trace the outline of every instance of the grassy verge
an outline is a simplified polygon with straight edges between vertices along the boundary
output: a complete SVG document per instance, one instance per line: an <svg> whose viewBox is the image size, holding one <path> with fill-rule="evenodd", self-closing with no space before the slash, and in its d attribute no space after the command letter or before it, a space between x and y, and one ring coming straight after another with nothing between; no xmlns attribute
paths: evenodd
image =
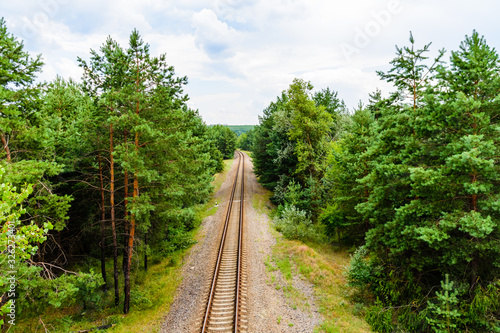
<svg viewBox="0 0 500 333"><path fill-rule="evenodd" d="M200 221L204 219L209 216L213 215L217 210L216 202L217 204L221 200L214 195L213 194L209 201L203 205L199 205L197 208L197 217ZM222 184L226 178L228 172L231 168L232 165L235 160L233 159L224 160L224 168L223 172L216 174L214 180L212 184L214 187L214 194L220 189Z"/></svg>
<svg viewBox="0 0 500 333"><path fill-rule="evenodd" d="M271 193L267 191L264 193L254 193L252 197L252 204L254 209L260 214L265 214L269 215L272 209L271 203L269 201L270 196L271 198Z"/></svg>
<svg viewBox="0 0 500 333"><path fill-rule="evenodd" d="M106 332L158 332L166 314L167 314L174 299L176 290L182 281L181 272L184 257L188 253L188 249L178 251L169 257L161 259L149 266L147 273L138 266L132 271L131 309L129 314L124 315L122 311L123 307L123 302L117 307L113 306L113 290L111 289L106 293L101 293L98 297L96 304L85 309L80 305L55 309L51 308L40 314L32 314L19 319L9 332L75 332L93 329L103 325L114 325ZM213 196L208 202L196 207L197 217L201 220L215 213L217 209L214 204L218 199ZM234 160L225 160L224 171L215 176L213 183L215 193L220 189ZM112 261L107 261L108 276L112 276ZM196 239L200 229L196 228L191 232L191 236ZM96 260L93 266L95 271L100 271ZM124 288L120 284L120 294Z"/></svg>
<svg viewBox="0 0 500 333"><path fill-rule="evenodd" d="M361 305L353 303L349 298L350 290L343 275L343 268L349 263L350 257L346 250L330 245L306 244L300 241L293 241L280 238L273 249L273 261L283 274L300 274L313 284L320 312L324 316L324 321L321 326L317 328L317 332L371 332L369 325L363 320ZM291 292L292 302L302 302Z"/></svg>
<svg viewBox="0 0 500 333"><path fill-rule="evenodd" d="M350 299L351 290L347 285L343 272L345 267L349 264L350 256L346 249L330 244L317 244L285 239L278 232L274 231L277 237L277 242L273 249L272 256L267 259L265 263L268 270L269 282L275 285L277 289L282 288L292 307L308 308L305 296L295 289L291 282L294 275L300 275L312 284L319 309L324 318L323 323L315 331L328 333L341 332L371 332L370 327L363 318L363 305L355 303ZM270 192L255 194L253 198L253 206L259 213L272 215L272 208L269 202ZM283 281L278 281L274 273L278 270L282 273Z"/></svg>

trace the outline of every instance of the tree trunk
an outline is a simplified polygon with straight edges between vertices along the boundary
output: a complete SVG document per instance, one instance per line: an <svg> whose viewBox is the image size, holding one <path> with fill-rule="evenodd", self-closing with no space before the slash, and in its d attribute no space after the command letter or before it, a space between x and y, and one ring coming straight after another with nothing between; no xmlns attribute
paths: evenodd
<svg viewBox="0 0 500 333"><path fill-rule="evenodd" d="M136 224L135 215L131 213L131 217L129 231L128 254L128 260L126 269L125 273L124 292L125 296L124 303L124 312L126 315L129 311L130 295L130 277L131 263L133 251L133 245L135 233L135 228ZM134 172L133 193L133 202L135 203L137 199L139 192L138 177L137 172ZM135 151L138 152L139 146L139 136L137 132L135 134Z"/></svg>
<svg viewBox="0 0 500 333"><path fill-rule="evenodd" d="M100 152L98 153L99 167L100 186L101 198L101 231L101 271L102 277L104 281L104 291L108 291L107 280L106 270L105 257L105 197L104 190L103 173L101 156Z"/></svg>
<svg viewBox="0 0 500 333"><path fill-rule="evenodd" d="M131 263L133 251L133 245L135 233L136 220L135 219L135 214L131 214L130 224L129 228L128 257L127 267L126 267L124 283L124 312L126 315L129 311L130 305L130 277ZM136 203L139 192L138 175L137 170L134 171L133 192L133 203ZM138 154L139 148L139 134L136 129L135 133L134 142L136 155ZM136 114L139 115L140 111L140 103L137 99L136 106ZM139 76L137 76L136 83L136 87L139 87Z"/></svg>
<svg viewBox="0 0 500 333"><path fill-rule="evenodd" d="M124 172L124 192L125 190L124 197L124 211L125 209L124 218L124 235L123 242L124 242L123 253L122 270L125 274L126 268L127 270L128 254L129 229L128 212L128 185L129 187L128 180L128 172L126 169Z"/></svg>
<svg viewBox="0 0 500 333"><path fill-rule="evenodd" d="M125 279L125 271L127 270L128 254L128 244L129 232L128 209L128 195L129 197L128 189L129 185L128 180L128 170L124 170L124 228L123 249L123 253L122 270L124 274ZM128 156L128 149L127 142L128 132L126 129L124 132L124 142L126 146L127 151L126 152L126 156Z"/></svg>
<svg viewBox="0 0 500 333"><path fill-rule="evenodd" d="M144 235L145 248L144 259L144 269L146 272L148 268L148 264L147 247L147 234L148 236L147 231Z"/></svg>
<svg viewBox="0 0 500 333"><path fill-rule="evenodd" d="M135 234L135 228L136 224L135 215L131 213L131 218L129 230L128 256L128 260L125 275L125 286L124 291L125 295L124 306L124 312L126 315L129 311L130 295L130 275L131 265L133 250L133 245ZM136 172L134 175L133 197L134 203L138 195L138 180Z"/></svg>
<svg viewBox="0 0 500 333"><path fill-rule="evenodd" d="M115 206L114 197L115 191L114 184L115 180L114 174L113 143L113 124L110 124L110 178L110 194L111 216L111 220L113 243L113 251L114 273L114 278L115 300L115 306L118 306L119 302L118 265L117 258L117 238L116 231L115 210Z"/></svg>
<svg viewBox="0 0 500 333"><path fill-rule="evenodd" d="M8 141L4 133L0 133L2 134L0 135L3 147L6 153L6 157L8 163L9 162L11 161L11 154L10 150L8 146Z"/></svg>

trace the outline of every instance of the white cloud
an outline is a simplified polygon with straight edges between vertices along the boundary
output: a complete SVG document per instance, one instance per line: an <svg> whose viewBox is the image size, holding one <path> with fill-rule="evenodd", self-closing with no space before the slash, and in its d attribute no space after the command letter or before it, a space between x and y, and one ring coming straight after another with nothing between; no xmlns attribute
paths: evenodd
<svg viewBox="0 0 500 333"><path fill-rule="evenodd" d="M193 14L193 26L195 29L195 40L196 46L205 51L209 57L217 59L230 57L233 53L232 45L237 39L239 34L236 30L230 27L224 22L220 21L215 13L208 9L204 9L199 12Z"/></svg>
<svg viewBox="0 0 500 333"><path fill-rule="evenodd" d="M466 7L464 2L420 0L361 0L346 2L315 0L188 0L180 2L171 1L99 0L23 0L23 7L12 1L0 0L9 31L25 41L26 49L34 55L41 52L46 64L40 77L44 80L52 80L56 74L78 78L80 71L76 61L77 55L88 60L90 49L98 49L109 34L126 48L131 30L137 28L146 42L150 44L152 56L167 52L167 60L180 76L187 75L190 83L186 89L191 98L190 105L198 109L207 123L257 123L257 115L297 77L310 80L317 90L328 87L339 92L339 97L345 99L349 107L355 107L360 99L366 101L369 93L380 87L386 92L391 90L390 86L378 80L374 70L387 70L389 61L394 57L394 45L408 45L409 31L413 31L418 47L432 41L433 52L442 47L455 51L466 34L470 35L474 28L484 35L491 46L499 49L500 37L497 32L496 17L500 5L494 0L483 0ZM341 49L342 43L354 45L357 52L347 60ZM359 31L366 33L370 31L366 45L354 44ZM400 11L392 11L390 17L383 16L397 2L401 5Z"/></svg>

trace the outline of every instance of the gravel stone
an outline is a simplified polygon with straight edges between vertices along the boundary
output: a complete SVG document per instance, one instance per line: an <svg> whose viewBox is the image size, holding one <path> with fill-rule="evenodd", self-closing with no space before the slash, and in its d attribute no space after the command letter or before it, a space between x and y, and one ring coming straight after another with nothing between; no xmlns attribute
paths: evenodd
<svg viewBox="0 0 500 333"><path fill-rule="evenodd" d="M285 281L278 270L273 272L276 280L272 284L264 263L272 254L272 246L276 244L276 239L271 231L270 218L265 214L261 214L255 210L252 204L252 194L262 194L266 192L258 182L253 172L253 166L249 158L245 153L245 201L244 210L246 251L247 255L248 295L246 299L248 308L248 333L313 332L314 328L321 323L322 319L315 303L312 285L298 276L294 276L292 283L295 289L299 291L307 298L308 308L303 311L299 306L295 309L290 305L282 289L276 290L276 283ZM237 163L233 165L220 189L215 195L220 203L217 212L204 220L198 238L198 243L194 245L184 260L182 272L183 280L178 290L174 301L162 325L161 332L176 333L191 333L199 332L204 309L221 235L234 175L235 175Z"/></svg>

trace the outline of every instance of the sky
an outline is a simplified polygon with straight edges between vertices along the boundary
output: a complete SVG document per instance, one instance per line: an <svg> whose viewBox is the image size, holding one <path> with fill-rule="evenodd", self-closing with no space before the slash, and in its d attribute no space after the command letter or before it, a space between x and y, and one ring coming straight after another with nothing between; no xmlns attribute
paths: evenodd
<svg viewBox="0 0 500 333"><path fill-rule="evenodd" d="M128 38L133 29L138 29L144 41L148 43L153 57L166 53L168 64L174 66L177 76L187 76L189 82L185 89L190 98L188 105L198 111L207 124L250 125L258 123L263 110L297 78L311 82L316 92L328 87L336 92L350 109L368 101L368 95L379 87L386 96L394 89L377 77L376 70L387 71L395 54L395 46L408 46L411 30L418 48L432 42L429 55L432 59L442 47L447 50L445 60L449 59L450 51L457 50L466 35L470 36L474 29L484 36L489 45L498 50L500 46L500 24L498 20L500 2L491 0L466 1L460 0L355 0L348 1L306 0L141 0L0 0L0 17L4 17L8 31L24 42L25 50L34 55L41 54L45 64L38 77L39 81L52 81L57 75L81 81L82 72L77 63L77 57L89 60L91 49L98 50L109 35L125 49L128 45Z"/></svg>

